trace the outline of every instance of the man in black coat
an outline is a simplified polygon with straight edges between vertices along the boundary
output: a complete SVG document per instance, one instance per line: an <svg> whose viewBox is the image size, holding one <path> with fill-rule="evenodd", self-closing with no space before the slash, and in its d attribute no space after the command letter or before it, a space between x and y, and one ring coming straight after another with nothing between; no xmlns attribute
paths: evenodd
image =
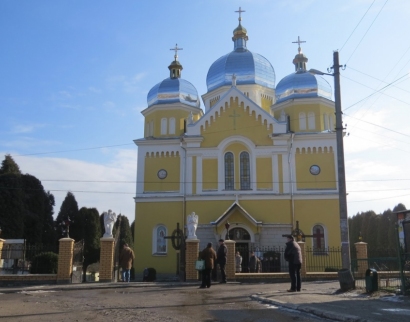
<svg viewBox="0 0 410 322"><path fill-rule="evenodd" d="M220 283L227 283L226 276L225 267L227 260L227 251L228 251L223 239L220 239L219 242L219 247L217 251L217 263L219 264L221 272L222 279Z"/></svg>
<svg viewBox="0 0 410 322"><path fill-rule="evenodd" d="M300 247L294 240L293 235L288 235L287 240L286 247L284 255L285 260L289 262L289 273L291 280L291 287L287 292L296 292L296 291L300 292L301 288L301 279L300 272L302 261L302 256Z"/></svg>

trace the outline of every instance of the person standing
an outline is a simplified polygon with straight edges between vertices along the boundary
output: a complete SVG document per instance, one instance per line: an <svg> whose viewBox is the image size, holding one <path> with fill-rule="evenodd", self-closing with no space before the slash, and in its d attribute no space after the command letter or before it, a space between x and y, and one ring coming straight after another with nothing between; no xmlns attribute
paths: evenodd
<svg viewBox="0 0 410 322"><path fill-rule="evenodd" d="M211 286L211 271L213 270L215 261L217 257L215 252L212 247L213 245L212 243L208 243L206 248L201 252L201 259L205 261L205 268L202 272L202 283L200 287L201 288L210 288Z"/></svg>
<svg viewBox="0 0 410 322"><path fill-rule="evenodd" d="M250 273L255 273L256 271L257 263L257 259L255 255L254 251L250 251L250 255L249 259L248 268Z"/></svg>
<svg viewBox="0 0 410 322"><path fill-rule="evenodd" d="M133 250L125 243L122 250L120 254L119 263L122 269L122 281L125 282L130 282L130 270L132 266L132 263L135 257Z"/></svg>
<svg viewBox="0 0 410 322"><path fill-rule="evenodd" d="M242 270L242 256L241 256L239 251L236 252L235 261L235 269L236 273L240 273Z"/></svg>
<svg viewBox="0 0 410 322"><path fill-rule="evenodd" d="M227 283L226 277L226 273L225 268L227 260L227 253L228 251L223 239L220 239L219 242L219 247L217 251L217 263L219 264L221 272L221 279L220 283Z"/></svg>
<svg viewBox="0 0 410 322"><path fill-rule="evenodd" d="M294 240L293 235L288 235L286 245L284 256L285 260L289 262L289 273L291 280L291 288L287 292L301 292L301 278L300 273L302 261L302 256L300 247Z"/></svg>

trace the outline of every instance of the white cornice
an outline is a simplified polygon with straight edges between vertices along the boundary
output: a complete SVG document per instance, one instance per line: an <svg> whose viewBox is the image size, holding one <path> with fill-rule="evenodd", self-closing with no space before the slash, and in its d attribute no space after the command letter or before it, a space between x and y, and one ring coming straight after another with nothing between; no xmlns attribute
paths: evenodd
<svg viewBox="0 0 410 322"><path fill-rule="evenodd" d="M327 107L335 109L335 102L322 97L315 97L313 98L306 98L290 99L280 103L274 104L271 107L271 111L274 111L297 105L302 105L321 104L327 106Z"/></svg>

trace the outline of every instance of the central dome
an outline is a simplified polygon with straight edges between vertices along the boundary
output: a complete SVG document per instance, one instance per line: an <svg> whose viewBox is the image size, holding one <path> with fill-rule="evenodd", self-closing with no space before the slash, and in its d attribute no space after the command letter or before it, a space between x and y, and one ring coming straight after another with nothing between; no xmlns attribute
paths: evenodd
<svg viewBox="0 0 410 322"><path fill-rule="evenodd" d="M234 51L223 56L214 62L209 69L206 80L208 92L225 85L231 85L233 73L236 75L236 84L241 85L256 84L273 89L275 88L275 73L273 68L269 61L264 57L258 54L250 52L246 47L246 42L248 39L246 30L239 21L239 26L233 31Z"/></svg>

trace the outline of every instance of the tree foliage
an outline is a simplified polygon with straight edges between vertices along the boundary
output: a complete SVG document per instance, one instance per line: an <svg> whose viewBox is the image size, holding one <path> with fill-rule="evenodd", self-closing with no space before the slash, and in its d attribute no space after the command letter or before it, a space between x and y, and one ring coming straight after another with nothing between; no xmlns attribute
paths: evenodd
<svg viewBox="0 0 410 322"><path fill-rule="evenodd" d="M120 214L117 218L116 222L114 226L115 231L119 231L120 235L119 237L120 243L120 247L122 247L126 242L132 249L133 247L133 240L128 218L125 216Z"/></svg>
<svg viewBox="0 0 410 322"><path fill-rule="evenodd" d="M56 220L57 228L57 233L59 238L66 237L67 235L67 223L69 226L69 236L75 240L78 241L82 239L82 225L77 222L77 225L75 220L78 220L78 206L77 202L73 193L68 192L62 204L58 215Z"/></svg>
<svg viewBox="0 0 410 322"><path fill-rule="evenodd" d="M394 212L407 209L402 203L393 208L393 211L389 209L385 211L381 214L377 214L373 211L368 211L359 213L349 219L349 231L351 251L352 255L355 254L355 243L359 242L359 238L361 237L361 241L368 243L368 257L378 257L389 256L394 253L398 246L397 243L397 233L396 229L397 221L397 216Z"/></svg>
<svg viewBox="0 0 410 322"><path fill-rule="evenodd" d="M53 195L45 191L40 181L35 177L29 174L22 174L19 167L10 155L6 155L2 163L0 170L0 214L0 226L3 230L2 235L3 238L15 238L20 239L24 238L28 244L47 243L54 243L56 240L53 225L53 213L54 199Z"/></svg>

